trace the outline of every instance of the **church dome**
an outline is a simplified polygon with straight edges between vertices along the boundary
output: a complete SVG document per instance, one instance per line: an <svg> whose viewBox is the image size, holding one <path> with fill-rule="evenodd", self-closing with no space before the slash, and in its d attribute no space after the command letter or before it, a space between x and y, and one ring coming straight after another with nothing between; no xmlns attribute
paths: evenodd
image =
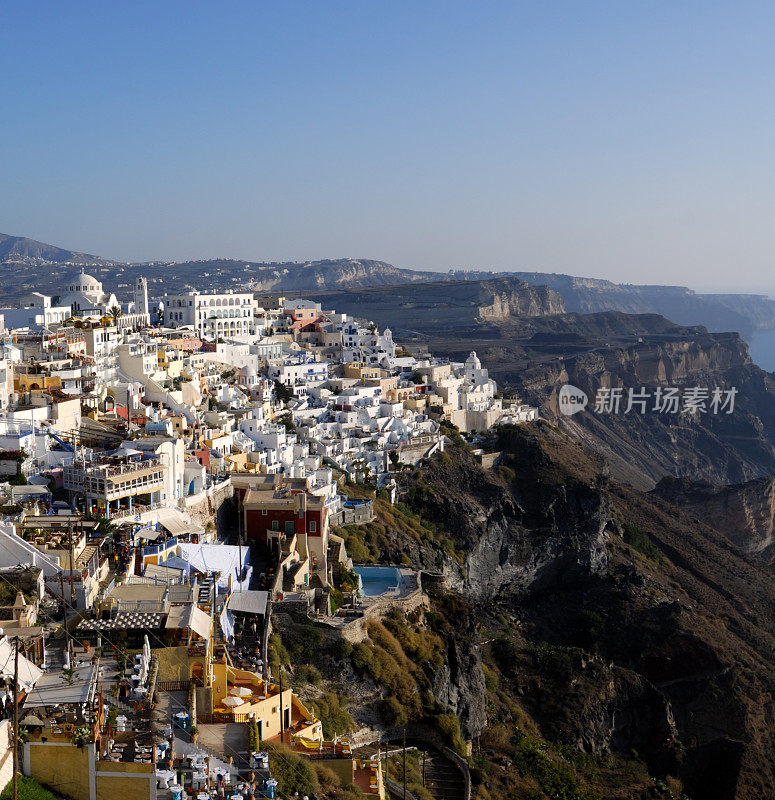
<svg viewBox="0 0 775 800"><path fill-rule="evenodd" d="M74 292L93 293L102 293L102 283L95 277L84 272L82 272L75 276L68 287L68 291Z"/></svg>

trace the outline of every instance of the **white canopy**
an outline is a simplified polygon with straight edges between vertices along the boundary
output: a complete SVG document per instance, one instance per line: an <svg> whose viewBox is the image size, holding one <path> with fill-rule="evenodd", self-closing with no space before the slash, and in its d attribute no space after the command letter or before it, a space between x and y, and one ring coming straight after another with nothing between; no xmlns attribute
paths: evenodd
<svg viewBox="0 0 775 800"><path fill-rule="evenodd" d="M239 697L232 696L228 696L223 700L223 704L230 707L236 707L242 705L246 701Z"/></svg>

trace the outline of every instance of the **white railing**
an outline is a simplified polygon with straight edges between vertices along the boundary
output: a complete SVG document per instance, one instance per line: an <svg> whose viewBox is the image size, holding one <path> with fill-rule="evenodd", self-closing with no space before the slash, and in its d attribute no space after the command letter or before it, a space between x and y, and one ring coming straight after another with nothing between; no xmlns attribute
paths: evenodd
<svg viewBox="0 0 775 800"><path fill-rule="evenodd" d="M136 506L132 509L127 509L111 513L110 520L121 519L128 517L133 517L137 515L141 515L147 512L157 510L166 506L164 503L159 502L148 505Z"/></svg>

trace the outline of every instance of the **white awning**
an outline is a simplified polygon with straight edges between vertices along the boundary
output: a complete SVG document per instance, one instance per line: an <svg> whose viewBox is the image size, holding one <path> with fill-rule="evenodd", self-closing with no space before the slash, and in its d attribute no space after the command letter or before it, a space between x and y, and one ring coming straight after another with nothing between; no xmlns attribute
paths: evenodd
<svg viewBox="0 0 775 800"><path fill-rule="evenodd" d="M265 615L268 598L268 591L249 590L247 591L236 591L231 594L227 606L229 611L248 614L261 615Z"/></svg>
<svg viewBox="0 0 775 800"><path fill-rule="evenodd" d="M158 521L172 536L176 536L202 532L202 528L186 519L184 515L176 509L160 509L158 512Z"/></svg>
<svg viewBox="0 0 775 800"><path fill-rule="evenodd" d="M211 620L209 615L194 604L184 606L175 606L171 607L166 623L166 629L190 629L199 636L204 639L208 639L210 635L211 625Z"/></svg>
<svg viewBox="0 0 775 800"><path fill-rule="evenodd" d="M25 708L48 706L76 703L80 704L90 701L93 697L97 665L85 664L74 668L72 676L66 676L61 672L44 673L40 678L25 700Z"/></svg>
<svg viewBox="0 0 775 800"><path fill-rule="evenodd" d="M20 653L18 666L19 688L29 693L44 673L39 667ZM13 645L8 638L4 637L0 642L0 677L13 679L14 673L14 663L15 653Z"/></svg>

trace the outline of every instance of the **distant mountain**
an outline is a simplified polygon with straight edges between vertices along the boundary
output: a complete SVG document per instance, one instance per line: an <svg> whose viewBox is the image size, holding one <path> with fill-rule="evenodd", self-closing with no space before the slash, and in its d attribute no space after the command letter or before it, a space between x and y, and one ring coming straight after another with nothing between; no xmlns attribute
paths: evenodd
<svg viewBox="0 0 775 800"><path fill-rule="evenodd" d="M82 253L61 248L24 237L0 234L0 263L22 263L59 264L70 263L78 265L112 263L93 255Z"/></svg>
<svg viewBox="0 0 775 800"><path fill-rule="evenodd" d="M260 262L229 260L213 260L184 262L165 265L165 271L174 270L173 281L200 281L203 275L218 285L238 281L257 292L305 292L315 289L357 288L387 286L416 282L428 282L448 279L444 273L399 268L383 261L364 259L343 258L339 259L327 259L303 262Z"/></svg>
<svg viewBox="0 0 775 800"><path fill-rule="evenodd" d="M743 294L701 294L682 286L619 284L605 280L552 273L510 271L506 272L452 270L447 272L401 268L380 260L346 258L296 262L266 262L230 259L216 259L176 262L121 263L15 236L0 235L0 303L9 303L33 289L56 294L64 275L47 267L54 265L93 266L95 275L124 297L138 275L146 275L152 295L198 287L217 290L244 288L263 293L303 295L335 290L356 290L381 287L516 278L533 286L547 286L560 295L568 312L588 313L618 311L633 314L657 313L681 325L703 325L711 331L736 331L747 339L754 330L775 329L775 301L761 295Z"/></svg>

